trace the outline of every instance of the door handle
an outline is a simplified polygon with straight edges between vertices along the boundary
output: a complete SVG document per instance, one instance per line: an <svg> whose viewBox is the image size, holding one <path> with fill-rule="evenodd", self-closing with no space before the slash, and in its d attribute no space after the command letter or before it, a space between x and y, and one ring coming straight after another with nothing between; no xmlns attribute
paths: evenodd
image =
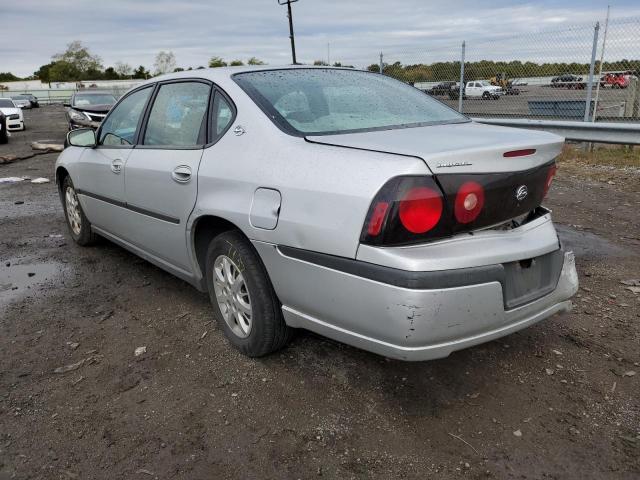
<svg viewBox="0 0 640 480"><path fill-rule="evenodd" d="M186 183L190 181L192 173L191 167L185 165L181 165L174 168L172 172L172 176L173 180L179 183Z"/></svg>
<svg viewBox="0 0 640 480"><path fill-rule="evenodd" d="M111 171L116 174L120 174L122 171L123 163L122 159L114 159L111 163Z"/></svg>

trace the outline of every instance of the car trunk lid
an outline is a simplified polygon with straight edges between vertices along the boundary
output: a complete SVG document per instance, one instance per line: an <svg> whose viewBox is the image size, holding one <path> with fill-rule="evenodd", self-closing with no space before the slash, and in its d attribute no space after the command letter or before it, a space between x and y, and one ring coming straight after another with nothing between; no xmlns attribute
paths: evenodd
<svg viewBox="0 0 640 480"><path fill-rule="evenodd" d="M552 160L560 153L564 139L551 133L480 124L473 121L454 124L433 125L421 127L393 129L331 135L306 136L306 140L314 143L390 153L421 158L434 174L453 173L495 173L528 170L542 165ZM505 157L505 153L533 149L533 153L511 157Z"/></svg>

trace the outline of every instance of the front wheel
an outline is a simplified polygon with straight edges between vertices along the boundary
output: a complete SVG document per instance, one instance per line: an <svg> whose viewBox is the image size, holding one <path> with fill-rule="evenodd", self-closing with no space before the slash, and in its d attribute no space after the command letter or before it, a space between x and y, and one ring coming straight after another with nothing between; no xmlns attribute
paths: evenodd
<svg viewBox="0 0 640 480"><path fill-rule="evenodd" d="M78 197L70 177L66 176L63 181L61 195L65 215L71 236L76 243L82 246L87 246L96 242L96 235L92 232L90 223L85 215L79 202Z"/></svg>
<svg viewBox="0 0 640 480"><path fill-rule="evenodd" d="M239 231L229 231L219 235L212 240L208 248L206 260L207 285L214 313L229 342L237 349L249 357L260 357L281 349L288 343L292 335L292 329L287 326L282 315L281 306L268 277L267 272L257 253L245 237Z"/></svg>

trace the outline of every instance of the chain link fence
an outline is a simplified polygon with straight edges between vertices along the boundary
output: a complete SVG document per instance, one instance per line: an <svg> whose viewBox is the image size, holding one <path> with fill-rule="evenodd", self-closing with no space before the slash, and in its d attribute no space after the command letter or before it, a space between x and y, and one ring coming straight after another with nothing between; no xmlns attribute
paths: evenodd
<svg viewBox="0 0 640 480"><path fill-rule="evenodd" d="M381 61L371 65L368 69L376 71L382 66L383 73L409 83L456 109L470 116L601 121L640 121L640 81L640 16L597 23L516 35L498 35L481 40L461 42L457 45L440 45L437 40L421 49L409 51L382 51Z"/></svg>

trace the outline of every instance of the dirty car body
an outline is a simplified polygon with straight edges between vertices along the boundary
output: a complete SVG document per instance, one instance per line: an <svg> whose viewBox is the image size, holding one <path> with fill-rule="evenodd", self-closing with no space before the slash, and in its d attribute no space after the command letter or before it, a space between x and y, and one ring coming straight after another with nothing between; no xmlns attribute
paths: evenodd
<svg viewBox="0 0 640 480"><path fill-rule="evenodd" d="M108 238L205 291L209 286L207 245L223 232L236 231L254 250L277 300L278 311L287 327L304 328L381 355L406 360L424 360L444 357L457 350L507 335L569 308L578 283L572 252L564 251L543 201L552 180L563 139L551 134L477 124L413 88L383 75L346 69L298 67L243 67L171 74L151 80L125 95L111 112L88 147L69 146L60 156L55 167L58 185L73 183L76 196L93 232ZM188 125L193 134L187 145L171 107L164 116L156 116L156 106L193 97L186 89L208 95L202 120ZM116 124L125 101L135 105L136 120L118 130ZM209 289L214 303L224 313L226 293ZM248 293L254 300L259 297L250 284ZM251 274L238 262L240 273Z"/></svg>

